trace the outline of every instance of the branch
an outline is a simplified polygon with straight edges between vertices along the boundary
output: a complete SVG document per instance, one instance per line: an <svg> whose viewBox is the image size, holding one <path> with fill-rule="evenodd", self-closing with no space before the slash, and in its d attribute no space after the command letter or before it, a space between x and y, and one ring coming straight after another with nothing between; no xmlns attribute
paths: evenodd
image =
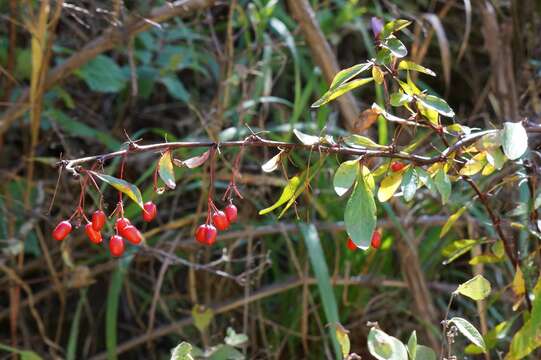
<svg viewBox="0 0 541 360"><path fill-rule="evenodd" d="M139 33L144 31L157 24L168 20L176 16L185 16L199 10L212 6L216 0L178 0L176 1L151 10L149 15L145 17L138 15L134 15L127 20L123 26L117 26L107 29L104 34L96 38L77 51L70 57L50 71L47 75L44 86L44 91L49 90L80 67L101 53L112 49L116 46L126 44L128 39ZM5 111L0 121L0 136L7 131L13 122L14 122L28 110L30 106L29 99L29 90L25 88L16 102Z"/></svg>
<svg viewBox="0 0 541 360"><path fill-rule="evenodd" d="M210 141L155 143L157 144L140 145L130 142L128 148L121 150L100 155L90 156L76 159L60 161L59 165L62 165L65 169L73 174L78 174L78 167L82 164L95 161L99 161L103 162L110 159L136 153L157 152L182 148L207 148L216 147L220 148L231 147L265 147L292 150L295 149L302 149L330 154L354 155L370 158L378 157L385 158L395 158L409 161L418 165L428 165L439 162L444 162L453 153L469 145L477 140L482 136L498 130L487 130L470 135L463 138L444 150L439 156L429 157L403 152L397 152L388 147L377 150L365 148L356 148L333 144L321 143L311 145L268 140L258 136L252 135L243 140L237 141L228 141L219 143Z"/></svg>

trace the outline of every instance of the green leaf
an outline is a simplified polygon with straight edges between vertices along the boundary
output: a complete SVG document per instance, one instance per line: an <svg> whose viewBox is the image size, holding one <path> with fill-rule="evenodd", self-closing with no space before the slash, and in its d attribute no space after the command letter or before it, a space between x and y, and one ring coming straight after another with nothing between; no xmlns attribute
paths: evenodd
<svg viewBox="0 0 541 360"><path fill-rule="evenodd" d="M370 63L360 63L362 64L357 64L349 68L339 71L334 77L329 90L333 90L355 77L361 73L369 69L373 65Z"/></svg>
<svg viewBox="0 0 541 360"><path fill-rule="evenodd" d="M406 346L399 340L374 327L372 327L369 333L367 341L370 354L379 360L408 360L408 355Z"/></svg>
<svg viewBox="0 0 541 360"><path fill-rule="evenodd" d="M318 100L311 105L312 108L317 108L323 105L352 90L368 83L374 79L370 78L363 78L354 80L343 84L333 89L328 91Z"/></svg>
<svg viewBox="0 0 541 360"><path fill-rule="evenodd" d="M429 191L435 196L437 195L438 191L434 181L428 172L424 169L420 167L416 169L419 180L421 184L426 186Z"/></svg>
<svg viewBox="0 0 541 360"><path fill-rule="evenodd" d="M436 76L436 73L430 69L427 68L415 63L414 61L401 60L398 66L399 69L404 70L410 70L419 72L433 76Z"/></svg>
<svg viewBox="0 0 541 360"><path fill-rule="evenodd" d="M486 346L483 338L477 329L470 323L466 320L462 318L458 317L454 317L449 320L449 322L454 324L460 332L474 344L483 350L483 352L486 352Z"/></svg>
<svg viewBox="0 0 541 360"><path fill-rule="evenodd" d="M174 174L172 158L171 151L167 150L161 155L158 165L158 172L160 177L166 186L170 189L175 189L176 185Z"/></svg>
<svg viewBox="0 0 541 360"><path fill-rule="evenodd" d="M521 157L526 151L528 147L528 136L526 131L523 126L521 122L515 123L509 122L505 122L504 127L501 131L501 140L504 152L507 157L511 160L515 160Z"/></svg>
<svg viewBox="0 0 541 360"><path fill-rule="evenodd" d="M349 331L344 328L341 324L337 323L335 325L334 323L335 330L335 334L341 350L343 358L346 360L350 352L350 340L348 335Z"/></svg>
<svg viewBox="0 0 541 360"><path fill-rule="evenodd" d="M21 360L42 360L42 357L40 356L36 353L32 351L26 350L24 351L22 351L19 353L20 357Z"/></svg>
<svg viewBox="0 0 541 360"><path fill-rule="evenodd" d="M341 164L335 173L333 180L334 189L337 195L340 196L344 195L353 185L357 177L359 170L359 160L349 160L351 161L346 161Z"/></svg>
<svg viewBox="0 0 541 360"><path fill-rule="evenodd" d="M397 38L393 36L391 36L384 40L381 44L381 46L387 49L396 57L400 58L405 57L408 53L406 46Z"/></svg>
<svg viewBox="0 0 541 360"><path fill-rule="evenodd" d="M347 136L344 138L344 142L349 146L358 146L366 148L384 148L385 146L376 143L376 142L371 139L367 137L355 134L354 134Z"/></svg>
<svg viewBox="0 0 541 360"><path fill-rule="evenodd" d="M336 301L334 292L331 284L329 272L325 257L317 231L314 225L301 223L299 226L307 249L311 265L315 275L319 292L322 299L323 309L328 324L335 324L339 323L338 308ZM341 357L341 352L339 344L336 338L336 332L329 328L337 359Z"/></svg>
<svg viewBox="0 0 541 360"><path fill-rule="evenodd" d="M175 74L170 74L172 75L165 76L160 79L160 82L166 87L167 91L172 98L188 103L190 99L190 95L189 93L182 83Z"/></svg>
<svg viewBox="0 0 541 360"><path fill-rule="evenodd" d="M313 145L320 143L320 137L306 134L296 129L293 130L293 131L295 135L299 140L302 144L310 146Z"/></svg>
<svg viewBox="0 0 541 360"><path fill-rule="evenodd" d="M411 334L407 344L408 353L411 360L415 360L416 359L417 347L417 339L416 332L414 329Z"/></svg>
<svg viewBox="0 0 541 360"><path fill-rule="evenodd" d="M404 172L404 170L396 172L392 172L381 181L378 191L377 195L380 202L385 202L389 200L394 195L396 191L401 185Z"/></svg>
<svg viewBox="0 0 541 360"><path fill-rule="evenodd" d="M383 39L387 38L390 35L410 25L412 21L402 19L398 19L393 21L392 21L385 24L381 32L380 37Z"/></svg>
<svg viewBox="0 0 541 360"><path fill-rule="evenodd" d="M443 263L445 265L449 264L456 259L472 249L476 244L480 243L479 241L470 239L464 239L460 240L456 240L447 246L442 250L442 255L447 258Z"/></svg>
<svg viewBox="0 0 541 360"><path fill-rule="evenodd" d="M269 213L287 202L292 198L299 187L304 180L305 176L305 171L303 171L300 176L295 176L290 179L287 184L284 188L281 195L276 203L269 207L259 211L259 215L263 215Z"/></svg>
<svg viewBox="0 0 541 360"><path fill-rule="evenodd" d="M399 107L410 102L413 98L409 95L403 92L396 92L391 94L390 99L390 104L394 107Z"/></svg>
<svg viewBox="0 0 541 360"><path fill-rule="evenodd" d="M449 217L445 224L443 226L440 232L440 238L444 237L449 231L451 228L465 211L466 210L466 206L464 206L459 209Z"/></svg>
<svg viewBox="0 0 541 360"><path fill-rule="evenodd" d="M347 233L354 243L361 249L366 250L370 245L372 234L376 227L376 206L372 192L370 189L369 181L364 179L365 175L359 175L354 189L346 205L344 219Z"/></svg>
<svg viewBox="0 0 541 360"><path fill-rule="evenodd" d="M424 106L435 111L444 116L448 117L452 117L456 114L454 112L445 100L433 95L428 95L420 94L416 95L416 99Z"/></svg>
<svg viewBox="0 0 541 360"><path fill-rule="evenodd" d="M66 360L73 360L77 359L76 352L77 354L77 345L80 327L81 316L84 305L87 299L86 298L87 288L83 288L80 292L80 297L78 302L76 308L73 319L70 326L70 333L68 343L66 356Z"/></svg>
<svg viewBox="0 0 541 360"><path fill-rule="evenodd" d="M417 347L417 351L416 355L415 360L436 360L437 356L434 350L426 346L422 345L418 345Z"/></svg>
<svg viewBox="0 0 541 360"><path fill-rule="evenodd" d="M468 297L472 299L477 301L485 299L489 295L491 291L491 285L489 281L481 275L476 275L475 277L462 284L459 285L455 292Z"/></svg>
<svg viewBox="0 0 541 360"><path fill-rule="evenodd" d="M212 349L211 353L204 357L205 359L210 360L245 360L245 357L240 351L233 347L228 345L220 344Z"/></svg>
<svg viewBox="0 0 541 360"><path fill-rule="evenodd" d="M406 170L402 179L401 186L403 197L406 202L408 202L412 200L417 190L417 186L418 178L414 167L412 166Z"/></svg>
<svg viewBox="0 0 541 360"><path fill-rule="evenodd" d="M487 149L486 152L486 159L490 165L491 165L496 169L500 171L507 160L507 158L506 157L499 147L497 148Z"/></svg>
<svg viewBox="0 0 541 360"><path fill-rule="evenodd" d="M192 350L192 345L186 342L182 342L174 348L171 352L171 356L170 360L193 360L193 358L191 354Z"/></svg>
<svg viewBox="0 0 541 360"><path fill-rule="evenodd" d="M128 79L117 64L110 57L103 55L99 55L76 71L76 74L83 79L90 89L93 91L105 93L113 93L121 91L126 84Z"/></svg>
<svg viewBox="0 0 541 360"><path fill-rule="evenodd" d="M499 341L505 339L515 320L516 316L515 315L511 320L502 322L497 325L493 328L483 337L486 345L487 350L495 348ZM466 354L471 355L475 355L482 354L484 350L473 344L469 344L464 350Z"/></svg>
<svg viewBox="0 0 541 360"><path fill-rule="evenodd" d="M241 346L246 343L247 343L248 339L248 335L241 333L236 333L234 329L228 326L227 330L227 334L224 340L226 344L232 346L237 347Z"/></svg>
<svg viewBox="0 0 541 360"><path fill-rule="evenodd" d="M196 304L192 309L192 317L194 321L194 324L200 332L204 332L207 328L214 317L214 312L211 308Z"/></svg>
<svg viewBox="0 0 541 360"><path fill-rule="evenodd" d="M452 186L449 178L442 166L438 171L434 177L434 181L437 189L441 196L442 204L446 204L451 194Z"/></svg>
<svg viewBox="0 0 541 360"><path fill-rule="evenodd" d="M96 177L112 186L117 190L125 194L143 209L143 202L142 195L138 187L122 179L117 178L112 176L95 172L90 172Z"/></svg>

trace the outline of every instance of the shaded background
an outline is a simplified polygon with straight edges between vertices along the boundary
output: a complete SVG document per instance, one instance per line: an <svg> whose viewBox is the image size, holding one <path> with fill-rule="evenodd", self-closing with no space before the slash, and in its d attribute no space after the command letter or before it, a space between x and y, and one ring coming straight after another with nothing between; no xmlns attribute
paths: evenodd
<svg viewBox="0 0 541 360"><path fill-rule="evenodd" d="M274 215L260 217L256 212L274 201L285 183L283 173L263 174L258 167L276 152L265 149L246 152L238 182L245 199L237 202L241 219L210 249L203 249L193 241L193 229L204 220L208 181L207 169L177 169L177 190L160 196L152 192L152 170L158 154L136 155L128 160L126 177L159 205L158 221L145 226L135 205L129 203L125 211L145 233L148 247L131 247L121 260L112 260L105 247L91 246L80 229L59 244L50 237L52 227L75 210L79 193L78 179L61 175L54 205L49 209L59 174L54 165L59 160L116 151L129 137L146 142L215 139L241 139L253 130L275 140L292 141L292 127L317 135L324 127L332 135L364 131L384 144L393 137L393 128L358 115L382 94L370 85L319 111L310 111L308 106L324 92L336 71L373 57L370 17L413 19L414 24L400 35L410 50L409 57L439 73L437 78L420 77L418 83L445 98L457 114L456 121L472 127L487 128L526 118L535 125L541 112L539 94L541 69L539 4L535 1L374 1L336 0L242 1L186 0L168 4L162 1L51 1L47 14L41 1L0 1L0 151L0 253L0 343L33 350L46 358L99 359L121 351L120 358L168 359L170 349L183 339L203 349L223 343L229 326L249 339L239 350L249 358L329 358L333 355L320 298L333 295L338 303L339 320L350 332L352 350L366 357L366 321L377 321L384 330L404 340L416 328L423 344L439 345L440 323L451 291L474 273L484 273L498 291L487 312L486 306L458 301L452 310L479 324L483 332L513 315L507 287L513 276L506 264L470 266L467 257L445 267L440 250L452 240L491 235L482 210L473 211L441 241L438 234L447 217L473 197L470 189L457 187L447 208L426 193L409 206L397 199L380 216L384 239L381 251L351 252L346 249L342 222L344 200L336 197L331 187L332 168L324 169L291 213L279 222ZM335 293L319 293L296 217L316 225ZM216 189L220 197L227 184L236 150L227 148L218 162ZM518 192L505 189L494 205L503 214L514 209L507 199L520 197ZM307 164L308 154L293 154L287 170L290 175ZM106 211L113 211L116 194L106 190ZM202 332L193 325L207 316L211 324ZM199 150L176 151L179 159L199 154ZM97 195L87 197L88 213L97 206ZM109 173L116 172L118 161L105 164ZM188 264L206 264L219 261L199 271ZM197 305L213 308L214 315L200 309ZM219 260L225 250L230 261ZM498 347L507 350L506 337ZM47 26L39 19L45 13Z"/></svg>

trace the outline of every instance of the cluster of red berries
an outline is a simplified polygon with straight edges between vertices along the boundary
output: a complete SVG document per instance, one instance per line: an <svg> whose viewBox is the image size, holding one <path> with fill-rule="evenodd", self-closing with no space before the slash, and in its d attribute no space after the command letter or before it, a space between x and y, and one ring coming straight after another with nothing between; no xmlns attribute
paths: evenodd
<svg viewBox="0 0 541 360"><path fill-rule="evenodd" d="M231 203L225 207L223 211L216 208L212 202L209 202L209 212L206 223L199 226L195 233L195 237L198 242L204 245L210 246L216 242L218 230L223 231L228 229L231 223L233 223L237 221L238 214L237 207ZM212 214L210 217L211 207L212 209Z"/></svg>
<svg viewBox="0 0 541 360"><path fill-rule="evenodd" d="M112 256L119 257L124 253L125 247L124 239L135 245L139 244L143 239L141 233L135 226L130 223L130 220L124 217L118 217L115 223L116 234L109 239L109 249ZM85 232L90 241L95 244L100 244L103 240L101 231L106 222L106 214L101 210L97 210L92 214L91 221L83 216L87 223L85 226ZM72 226L69 220L63 220L55 228L52 233L53 238L60 241L67 237L72 231ZM150 222L156 218L157 214L157 206L152 202L148 202L144 204L142 216L145 222Z"/></svg>
<svg viewBox="0 0 541 360"><path fill-rule="evenodd" d="M375 230L372 235L371 242L371 247L375 249L379 249L381 245L381 233L379 230ZM347 245L348 249L354 251L358 249L358 248L352 240L353 239L349 238L347 240Z"/></svg>

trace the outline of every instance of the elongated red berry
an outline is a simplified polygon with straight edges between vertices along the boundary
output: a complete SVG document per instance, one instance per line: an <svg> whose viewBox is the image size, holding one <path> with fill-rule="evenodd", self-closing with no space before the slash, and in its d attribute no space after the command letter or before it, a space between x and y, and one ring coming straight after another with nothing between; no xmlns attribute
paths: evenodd
<svg viewBox="0 0 541 360"><path fill-rule="evenodd" d="M358 249L354 242L353 242L351 238L348 238L347 241L347 245L348 249L352 251L356 251Z"/></svg>
<svg viewBox="0 0 541 360"><path fill-rule="evenodd" d="M371 246L376 249L379 249L381 245L381 233L379 230L375 230L372 235L371 242Z"/></svg>
<svg viewBox="0 0 541 360"><path fill-rule="evenodd" d="M106 217L105 213L101 210L98 210L93 213L92 218L92 226L94 230L100 232L103 227L104 226L106 221Z"/></svg>
<svg viewBox="0 0 541 360"><path fill-rule="evenodd" d="M399 162L395 161L397 162L392 162L390 167L393 172L398 172L402 170L402 169L407 165L401 162Z"/></svg>
<svg viewBox="0 0 541 360"><path fill-rule="evenodd" d="M238 212L237 208L234 204L230 204L225 207L224 211L229 222L229 223L233 223L237 221L238 216Z"/></svg>
<svg viewBox="0 0 541 360"><path fill-rule="evenodd" d="M94 223L87 223L85 227L85 232L87 235L90 241L95 244L98 244L102 242L102 236L100 232L101 231L96 231L94 228Z"/></svg>
<svg viewBox="0 0 541 360"><path fill-rule="evenodd" d="M150 202L145 203L143 207L143 220L146 222L150 222L156 218L157 214L157 207L154 203L149 201Z"/></svg>
<svg viewBox="0 0 541 360"><path fill-rule="evenodd" d="M210 246L216 242L217 232L216 227L210 224L203 224L198 227L195 234L196 240L200 243L204 245Z"/></svg>
<svg viewBox="0 0 541 360"><path fill-rule="evenodd" d="M123 237L131 243L135 245L139 244L142 240L142 236L138 229L134 226L133 225L129 225L125 227L124 227L122 231L119 231L120 235Z"/></svg>
<svg viewBox="0 0 541 360"><path fill-rule="evenodd" d="M118 218L116 221L115 226L118 232L122 232L122 231L126 226L131 225L129 219L125 218Z"/></svg>
<svg viewBox="0 0 541 360"><path fill-rule="evenodd" d="M225 213L224 212L219 210L214 213L212 217L213 223L217 229L221 231L226 230L229 226L229 222Z"/></svg>
<svg viewBox="0 0 541 360"><path fill-rule="evenodd" d="M53 238L59 241L63 240L70 233L72 229L72 226L70 222L66 220L64 220L59 223L55 228L52 233Z"/></svg>
<svg viewBox="0 0 541 360"><path fill-rule="evenodd" d="M112 235L109 241L109 249L112 256L117 257L121 256L124 252L125 248L124 240L121 236L117 235Z"/></svg>

